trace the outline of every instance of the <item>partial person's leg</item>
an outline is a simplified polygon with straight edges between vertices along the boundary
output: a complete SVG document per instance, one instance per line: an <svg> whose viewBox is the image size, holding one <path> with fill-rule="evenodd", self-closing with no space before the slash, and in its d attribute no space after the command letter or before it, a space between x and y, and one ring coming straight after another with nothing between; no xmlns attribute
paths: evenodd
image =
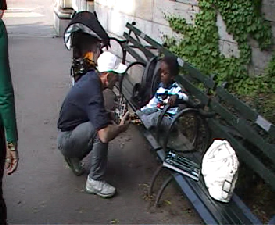
<svg viewBox="0 0 275 225"><path fill-rule="evenodd" d="M168 130L170 127L172 123L172 118L168 116L165 116L162 118L161 125L164 130Z"/></svg>
<svg viewBox="0 0 275 225"><path fill-rule="evenodd" d="M93 143L93 140L96 136L97 135L90 122L86 122L77 126L74 130L66 132L59 132L58 137L58 147L61 151L61 152L65 157L72 158L77 158L82 159L91 151Z"/></svg>
<svg viewBox="0 0 275 225"><path fill-rule="evenodd" d="M72 148L68 147L67 152L63 155L66 155L71 158L78 158L82 159L91 152L91 161L90 178L97 180L103 180L103 176L105 172L107 164L108 156L108 143L102 143L99 139L96 131L90 122L85 123L81 124L74 129L71 133L69 139L69 144Z"/></svg>
<svg viewBox="0 0 275 225"><path fill-rule="evenodd" d="M96 138L95 140L94 138L93 148L91 152L91 167L89 176L87 177L86 186L86 191L89 193L96 194L102 197L106 198L111 197L115 194L116 190L113 186L109 184L104 181L104 176L107 165L108 155L108 145L107 143L103 143L98 139L100 138Z"/></svg>
<svg viewBox="0 0 275 225"><path fill-rule="evenodd" d="M81 170L77 168L76 159L81 159L91 152L91 166L90 173L87 178L86 185L86 191L89 193L93 193L105 198L108 197L112 197L115 193L115 188L102 180L106 169L108 157L108 144L101 142L98 137L96 132L92 126L93 125L89 122L78 125L73 131L69 132L63 132L59 133L58 142L59 148L64 156L67 157L67 161L69 165L73 170L76 175L82 175ZM70 166L70 163L75 165Z"/></svg>
<svg viewBox="0 0 275 225"><path fill-rule="evenodd" d="M91 154L91 167L89 177L92 179L101 181L104 180L104 176L107 165L108 157L108 143L102 143L97 136L94 140L92 149Z"/></svg>
<svg viewBox="0 0 275 225"><path fill-rule="evenodd" d="M6 153L5 137L4 133L4 129L2 125L0 127L0 224L6 224L7 216L7 211L3 195L2 185L2 181L4 173L4 168Z"/></svg>
<svg viewBox="0 0 275 225"><path fill-rule="evenodd" d="M159 115L160 117L161 111L157 111L153 112L150 114L146 114L146 113L144 114L143 112L139 111L137 114L141 120L144 126L148 129L150 129L157 126ZM140 112L142 113L139 113Z"/></svg>
<svg viewBox="0 0 275 225"><path fill-rule="evenodd" d="M108 144L106 143L102 143L97 136L94 140L93 138L93 144L91 154L91 166L90 173L87 178L86 185L86 191L89 193L98 195L105 198L111 197L115 194L116 190L113 186L105 182L105 181L104 177L107 165L108 155Z"/></svg>
<svg viewBox="0 0 275 225"><path fill-rule="evenodd" d="M1 83L0 85L4 85L9 83L6 82L10 82L10 70L8 58L8 38L6 29L4 24L2 20L0 18L0 79ZM6 224L7 216L7 211L3 195L2 185L2 181L4 173L4 168L6 153L6 147L4 129L3 125L1 123L0 128L0 224Z"/></svg>

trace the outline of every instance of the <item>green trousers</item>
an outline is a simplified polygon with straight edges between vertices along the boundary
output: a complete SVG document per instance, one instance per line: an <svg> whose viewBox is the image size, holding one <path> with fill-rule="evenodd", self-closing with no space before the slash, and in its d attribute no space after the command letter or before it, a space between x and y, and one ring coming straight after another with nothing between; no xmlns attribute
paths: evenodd
<svg viewBox="0 0 275 225"><path fill-rule="evenodd" d="M13 143L17 143L18 134L17 133L17 126L15 112L15 108L14 91L12 83L11 76L9 61L8 50L8 36L6 28L4 23L0 18L0 122L4 127L7 141Z"/></svg>
<svg viewBox="0 0 275 225"><path fill-rule="evenodd" d="M2 184L2 180L4 173L4 167L6 151L6 139L11 142L16 143L17 141L17 131L15 115L14 98L13 86L12 86L8 55L8 38L6 29L4 23L0 18L0 224L6 225L7 211L5 203L3 196Z"/></svg>

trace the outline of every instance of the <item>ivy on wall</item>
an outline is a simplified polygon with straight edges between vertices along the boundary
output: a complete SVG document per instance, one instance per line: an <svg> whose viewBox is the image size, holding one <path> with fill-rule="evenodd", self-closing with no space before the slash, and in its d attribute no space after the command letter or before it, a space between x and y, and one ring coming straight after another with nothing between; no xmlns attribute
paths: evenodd
<svg viewBox="0 0 275 225"><path fill-rule="evenodd" d="M250 38L257 41L261 49L266 49L272 45L272 32L270 24L261 16L261 0L236 0L232 1L216 0L200 0L199 3L200 10L195 19L194 25L186 23L186 19L173 16L166 17L172 29L183 36L182 40L177 40L172 37L166 37L166 43L170 50L179 56L185 59L195 66L207 75L218 74L216 82L220 83L227 81L230 89L239 94L252 94L260 91L266 91L270 90L275 91L275 55L273 58L273 63L271 62L266 74L260 77L250 77L248 73L248 66L251 61L251 49L248 43ZM216 23L218 12L220 13L226 25L227 32L233 35L235 41L237 41L240 52L240 58L233 57L227 58L220 52L219 45L219 41L218 28Z"/></svg>
<svg viewBox="0 0 275 225"><path fill-rule="evenodd" d="M268 65L267 70L267 74L269 74L269 77L270 75L272 81L275 82L275 53L274 53L272 58Z"/></svg>

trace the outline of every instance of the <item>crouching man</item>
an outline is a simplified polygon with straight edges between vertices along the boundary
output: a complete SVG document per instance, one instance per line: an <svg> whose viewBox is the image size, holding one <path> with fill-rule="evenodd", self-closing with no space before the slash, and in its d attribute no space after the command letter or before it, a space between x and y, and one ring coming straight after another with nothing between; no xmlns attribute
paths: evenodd
<svg viewBox="0 0 275 225"><path fill-rule="evenodd" d="M113 87L118 78L118 73L123 73L125 70L125 66L118 64L116 56L108 52L104 52L98 59L100 52L100 42L109 42L103 38L108 37L99 25L96 36L83 32L81 29L72 35L73 58L81 63L76 64L81 68L74 67L77 77L76 82L67 95L61 107L58 123L59 134L58 137L58 147L60 150L69 166L76 175L80 175L84 173L82 162L83 158L87 156L91 152L91 168L86 183L86 191L104 197L112 197L115 193L115 187L105 182L104 177L107 164L108 152L108 143L115 138L121 133L127 130L129 126L128 113L123 117L119 125L112 123L109 114L104 107L104 102L103 93L104 89ZM94 22L94 27L99 23L94 15L89 12L79 12L85 15L76 15L77 26L72 29L68 26L67 32L71 30L75 31L79 27L79 19L84 18ZM98 61L98 67L95 66ZM72 27L75 24L71 23Z"/></svg>

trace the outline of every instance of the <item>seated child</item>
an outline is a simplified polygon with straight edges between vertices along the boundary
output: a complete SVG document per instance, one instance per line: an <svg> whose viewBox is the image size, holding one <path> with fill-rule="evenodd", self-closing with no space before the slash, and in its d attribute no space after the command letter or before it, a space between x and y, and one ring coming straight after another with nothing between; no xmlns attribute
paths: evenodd
<svg viewBox="0 0 275 225"><path fill-rule="evenodd" d="M149 102L148 104L139 110L136 111L136 115L140 118L146 128L148 129L156 127L158 122L158 118L161 113L161 111L167 103L172 107L167 111L167 115L163 117L161 127L165 129L169 127L172 121L173 116L179 111L178 107L174 107L177 99L188 101L188 97L186 93L184 93L180 86L174 81L175 76L179 75L179 65L176 57L166 56L161 61L160 67L161 73L161 82L159 85L159 87L154 96Z"/></svg>

